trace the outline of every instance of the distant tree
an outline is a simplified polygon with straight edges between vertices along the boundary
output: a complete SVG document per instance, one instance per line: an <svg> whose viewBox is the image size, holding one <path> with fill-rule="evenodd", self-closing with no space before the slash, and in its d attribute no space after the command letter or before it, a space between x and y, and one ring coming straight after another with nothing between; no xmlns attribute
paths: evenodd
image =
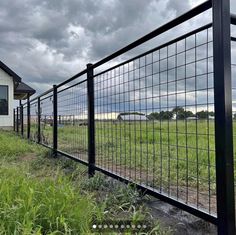
<svg viewBox="0 0 236 235"><path fill-rule="evenodd" d="M168 120L172 118L173 116L173 112L171 111L161 111L159 114L159 119L164 120Z"/></svg>
<svg viewBox="0 0 236 235"><path fill-rule="evenodd" d="M190 111L185 111L183 107L178 106L176 107L172 110L173 115L174 114L176 114L176 119L184 119L188 117L192 117L195 115Z"/></svg>
<svg viewBox="0 0 236 235"><path fill-rule="evenodd" d="M208 112L203 110L198 112L197 111L196 116L200 119L207 119L208 115Z"/></svg>
<svg viewBox="0 0 236 235"><path fill-rule="evenodd" d="M202 110L202 111L197 112L196 115L199 119L206 119L210 116L214 116L214 112L210 111L212 112Z"/></svg>
<svg viewBox="0 0 236 235"><path fill-rule="evenodd" d="M184 108L180 106L176 106L172 111L172 112L177 114L180 113L184 112Z"/></svg>
<svg viewBox="0 0 236 235"><path fill-rule="evenodd" d="M183 107L178 106L176 107L172 110L173 115L174 114L176 114L176 119L184 119L185 117L185 112Z"/></svg>
<svg viewBox="0 0 236 235"><path fill-rule="evenodd" d="M173 115L172 111L161 111L160 113L156 112L154 112L150 114L149 115L148 117L152 120L168 120L172 118L173 116Z"/></svg>
<svg viewBox="0 0 236 235"><path fill-rule="evenodd" d="M194 117L195 116L192 111L185 111L185 116L186 118L190 117Z"/></svg>
<svg viewBox="0 0 236 235"><path fill-rule="evenodd" d="M150 120L158 120L160 116L158 112L154 112L148 115L148 116Z"/></svg>
<svg viewBox="0 0 236 235"><path fill-rule="evenodd" d="M196 116L200 119L206 119L210 116L214 116L214 112L211 112L203 110L198 112L197 111Z"/></svg>

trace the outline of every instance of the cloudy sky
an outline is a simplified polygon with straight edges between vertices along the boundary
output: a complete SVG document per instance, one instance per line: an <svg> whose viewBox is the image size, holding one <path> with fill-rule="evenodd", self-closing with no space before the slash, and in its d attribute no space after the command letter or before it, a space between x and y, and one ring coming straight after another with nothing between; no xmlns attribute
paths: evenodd
<svg viewBox="0 0 236 235"><path fill-rule="evenodd" d="M164 1L158 0L88 0L23 0L19 1L11 0L0 0L0 60L4 62L40 93L51 87L53 83L58 83L73 75L85 67L86 63L90 62L94 62L122 47L171 19L181 14L192 7L202 2L201 0L168 0ZM185 26L187 31L189 24Z"/></svg>

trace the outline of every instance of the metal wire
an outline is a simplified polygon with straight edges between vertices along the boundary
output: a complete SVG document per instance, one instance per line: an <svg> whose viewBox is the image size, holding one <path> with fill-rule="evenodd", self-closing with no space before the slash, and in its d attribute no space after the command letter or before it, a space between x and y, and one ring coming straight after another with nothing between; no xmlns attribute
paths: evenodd
<svg viewBox="0 0 236 235"><path fill-rule="evenodd" d="M30 112L31 110L30 115L30 139L33 141L38 142L38 127L37 129L38 121L38 105L37 101L33 101L35 102L30 102Z"/></svg>
<svg viewBox="0 0 236 235"><path fill-rule="evenodd" d="M132 181L152 187L162 193L213 214L216 213L215 196L215 178L214 121L213 117L214 103L213 91L212 46L212 29L209 28L162 48L128 62L94 76L95 97L96 141L96 162L97 166L104 168Z"/></svg>
<svg viewBox="0 0 236 235"><path fill-rule="evenodd" d="M53 145L53 95L51 91L50 93L44 96L40 97L40 118L41 116L40 123L41 127L40 128L40 143L52 147Z"/></svg>
<svg viewBox="0 0 236 235"><path fill-rule="evenodd" d="M215 133L213 67L213 46L211 25L206 25L201 31L197 30L192 34L188 34L154 49L105 70L93 76L94 89L96 169L102 169L130 182L136 183L167 197L212 215L216 215ZM64 82L58 86L57 96L58 146L57 150L82 161L88 162L88 151L90 147L88 143L88 81L85 76L86 71L82 71L78 79L71 84ZM30 102L30 138L49 147L53 148L53 94L52 89ZM236 96L236 60L232 59L232 71L233 119L236 119L236 108L235 104ZM23 116L24 136L26 136L27 120L27 105L23 105ZM18 120L16 113L16 121L21 131L20 111L18 107ZM234 144L236 139L234 134Z"/></svg>
<svg viewBox="0 0 236 235"><path fill-rule="evenodd" d="M27 123L28 125L27 120L27 116L28 118L27 111L27 104L24 104L23 107L23 134L24 138L27 138Z"/></svg>
<svg viewBox="0 0 236 235"><path fill-rule="evenodd" d="M88 161L87 156L88 149L87 138L87 129L88 125L87 118L88 120L87 113L87 81L85 80L80 83L66 88L65 88L58 92L58 150L62 151L72 155L87 162Z"/></svg>

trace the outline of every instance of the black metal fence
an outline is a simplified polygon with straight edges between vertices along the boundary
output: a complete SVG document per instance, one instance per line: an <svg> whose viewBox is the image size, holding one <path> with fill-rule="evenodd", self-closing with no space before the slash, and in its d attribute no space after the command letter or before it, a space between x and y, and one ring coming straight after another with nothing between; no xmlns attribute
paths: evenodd
<svg viewBox="0 0 236 235"><path fill-rule="evenodd" d="M14 129L23 136L52 149L55 155L61 154L87 165L90 176L99 171L127 183L133 183L140 189L208 221L217 225L219 234L234 234L235 228L233 137L234 132L233 125L235 117L234 112L235 90L235 65L233 56L231 65L231 41L233 50L235 39L230 33L230 26L236 24L236 17L230 15L229 1L214 0L206 2L98 62L94 64L88 64L86 69L34 99L28 101L20 107L14 110ZM128 51L188 20L212 8L212 22L121 63L97 72L95 69ZM231 67L233 74L231 84Z"/></svg>

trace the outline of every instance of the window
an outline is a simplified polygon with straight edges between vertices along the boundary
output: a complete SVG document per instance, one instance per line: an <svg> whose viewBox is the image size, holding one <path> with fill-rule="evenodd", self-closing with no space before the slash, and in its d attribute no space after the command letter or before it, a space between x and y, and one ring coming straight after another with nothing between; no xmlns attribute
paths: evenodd
<svg viewBox="0 0 236 235"><path fill-rule="evenodd" d="M2 85L0 85L0 115L8 115L8 86Z"/></svg>

